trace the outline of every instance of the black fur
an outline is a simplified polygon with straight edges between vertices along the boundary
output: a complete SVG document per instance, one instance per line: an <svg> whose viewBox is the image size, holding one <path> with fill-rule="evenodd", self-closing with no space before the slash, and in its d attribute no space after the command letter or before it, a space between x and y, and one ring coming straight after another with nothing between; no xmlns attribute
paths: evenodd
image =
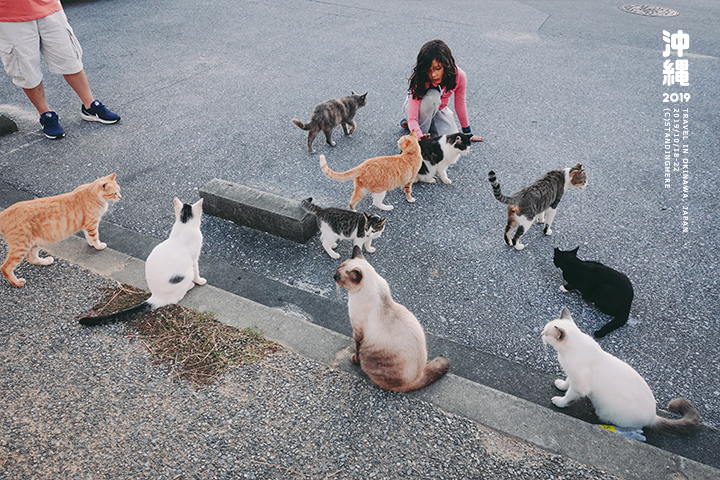
<svg viewBox="0 0 720 480"><path fill-rule="evenodd" d="M441 143L443 136L424 136L419 140L423 162L418 173L420 175L426 175L430 172L428 165L434 166L440 163L444 158L444 154ZM468 149L470 145L470 139L473 134L465 134L461 132L445 135L445 141L449 144L454 145L456 149L463 151Z"/></svg>
<svg viewBox="0 0 720 480"><path fill-rule="evenodd" d="M79 318L79 324L86 326L95 326L111 322L112 321L126 321L131 319L145 311L152 308L152 305L146 301L139 304L121 311L106 315L94 317L83 317Z"/></svg>
<svg viewBox="0 0 720 480"><path fill-rule="evenodd" d="M183 206L181 212L180 221L184 224L188 222L189 220L193 218L192 205L188 204L183 204Z"/></svg>
<svg viewBox="0 0 720 480"><path fill-rule="evenodd" d="M324 208L311 203L313 198L307 198L301 202L301 206L307 211L315 215L318 227L323 223L327 223L335 233L348 237L355 235L359 238L364 238L371 227L377 230L384 228L385 219L373 214L368 214L332 207Z"/></svg>
<svg viewBox="0 0 720 480"><path fill-rule="evenodd" d="M569 251L565 251L555 248L553 262L563 273L563 277L566 282L565 289L569 291L576 289L580 291L584 300L595 304L598 309L604 313L613 316L614 319L598 330L594 332L594 336L600 338L626 324L634 295L633 287L628 277L622 273L595 261L584 261L576 257L579 247Z"/></svg>
<svg viewBox="0 0 720 480"><path fill-rule="evenodd" d="M181 275L175 275L169 279L169 283L172 284L177 284L182 282L185 278L185 276Z"/></svg>

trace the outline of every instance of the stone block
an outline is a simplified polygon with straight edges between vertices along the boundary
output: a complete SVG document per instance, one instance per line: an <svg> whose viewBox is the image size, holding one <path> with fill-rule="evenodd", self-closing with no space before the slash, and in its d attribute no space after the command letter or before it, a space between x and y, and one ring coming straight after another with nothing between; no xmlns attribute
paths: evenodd
<svg viewBox="0 0 720 480"><path fill-rule="evenodd" d="M315 216L305 211L298 200L290 199L231 182L219 179L213 179L200 189L199 193L203 201L203 212L210 215L229 220L239 225L245 226L300 243L304 243L316 233L317 227Z"/></svg>
<svg viewBox="0 0 720 480"><path fill-rule="evenodd" d="M14 121L11 120L3 115L0 115L0 137L13 133L18 131L18 128Z"/></svg>

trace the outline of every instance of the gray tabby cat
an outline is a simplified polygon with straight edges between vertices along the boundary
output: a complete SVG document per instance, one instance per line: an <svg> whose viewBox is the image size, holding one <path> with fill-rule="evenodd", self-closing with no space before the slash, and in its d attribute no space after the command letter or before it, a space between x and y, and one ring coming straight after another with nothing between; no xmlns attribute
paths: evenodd
<svg viewBox="0 0 720 480"><path fill-rule="evenodd" d="M557 208L566 188L576 188L583 189L587 187L587 176L579 162L573 167L549 172L529 186L525 187L510 197L503 195L493 170L488 173L488 180L491 184L495 198L499 201L508 205L508 220L504 235L505 242L517 250L522 250L525 246L518 240L533 223L536 217L539 223L544 223L544 232L547 236L552 234L551 226L555 216ZM511 238L512 229L517 225L515 235Z"/></svg>
<svg viewBox="0 0 720 480"><path fill-rule="evenodd" d="M373 214L367 214L336 208L323 208L311 203L313 198L308 198L301 202L302 207L307 211L314 214L321 233L321 242L326 252L334 259L340 258L339 254L333 250L337 245L337 241L341 239L350 239L354 241L354 245L362 248L363 244L367 251L371 253L376 250L371 244L372 240L377 238L382 234L386 219Z"/></svg>
<svg viewBox="0 0 720 480"><path fill-rule="evenodd" d="M338 125L342 125L343 130L346 135L351 135L354 131L356 127L354 117L358 109L366 105L366 97L367 93L360 95L354 93L335 99L326 101L319 104L313 110L310 121L306 124L296 118L291 121L303 130L309 131L307 145L308 152L313 154L312 143L319 132L323 130L327 143L331 146L337 145L331 138L332 130Z"/></svg>

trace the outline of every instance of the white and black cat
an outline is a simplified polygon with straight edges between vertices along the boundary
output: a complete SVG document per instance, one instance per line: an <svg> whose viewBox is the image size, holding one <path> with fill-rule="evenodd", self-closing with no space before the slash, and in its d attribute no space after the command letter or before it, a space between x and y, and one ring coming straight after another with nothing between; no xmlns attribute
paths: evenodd
<svg viewBox="0 0 720 480"><path fill-rule="evenodd" d="M435 183L435 174L437 174L442 182L446 184L452 183L447 174L448 167L456 163L461 155L469 153L469 149L471 142L472 134L465 134L461 132L451 134L447 134L437 137L423 136L420 140L420 145L423 159L423 163L416 177L415 182Z"/></svg>
<svg viewBox="0 0 720 480"><path fill-rule="evenodd" d="M374 239L379 238L385 227L386 218L382 218L377 215L357 212L333 207L325 208L312 204L312 197L301 201L302 207L307 211L314 214L321 233L321 242L326 252L334 259L340 258L339 254L333 250L337 247L338 240L348 239L353 240L355 246L365 247L370 254L376 250L371 244Z"/></svg>
<svg viewBox="0 0 720 480"><path fill-rule="evenodd" d="M558 205L566 188L572 188L584 189L587 185L587 176L580 163L573 167L549 172L532 184L523 188L510 197L503 195L494 171L488 172L488 180L491 184L495 198L499 201L508 205L508 219L504 235L505 242L517 250L521 250L525 247L520 241L521 236L525 233L537 218L539 223L545 223L544 232L547 236L552 234L551 226L555 216ZM512 229L517 225L515 235L511 238Z"/></svg>
<svg viewBox="0 0 720 480"><path fill-rule="evenodd" d="M624 274L595 261L585 261L577 258L578 247L570 251L563 251L555 247L553 261L555 266L561 269L566 284L560 286L560 291L567 292L575 289L580 291L584 300L595 304L598 309L615 318L600 329L594 332L594 336L600 338L625 325L628 319L631 305L634 295L633 287L628 277Z"/></svg>
<svg viewBox="0 0 720 480"><path fill-rule="evenodd" d="M355 132L356 124L354 117L358 109L366 105L367 92L361 95L352 92L352 94L323 102L317 105L312 112L310 120L307 124L297 119L292 119L293 123L303 130L309 131L307 143L307 149L309 153L314 153L312 146L313 141L320 131L323 131L328 145L335 146L335 142L331 138L333 129L338 125L342 125L343 130L346 135L350 135Z"/></svg>
<svg viewBox="0 0 720 480"><path fill-rule="evenodd" d="M108 315L93 317L83 317L78 320L80 324L88 326L98 325L113 320L123 320L148 309L155 309L166 305L178 303L195 284L204 285L207 281L199 275L198 259L201 251L203 238L200 228L203 199L192 205L183 203L176 197L173 201L176 219L171 231L169 238L157 245L151 252L146 261L145 267L146 281L152 295L144 302L128 309Z"/></svg>
<svg viewBox="0 0 720 480"><path fill-rule="evenodd" d="M558 407L564 408L574 401L583 397L589 397L600 420L620 427L638 429L646 427L668 435L682 435L687 434L699 428L701 423L700 415L688 400L679 397L668 403L668 409L681 414L682 418L675 420L661 417L656 414L656 402L653 394L646 382L634 369L624 362L603 350L593 338L579 330L573 321L568 308L563 308L559 319L549 322L544 328L542 335L543 342L550 345L557 351L559 363L567 375L566 379L555 379L555 385L558 389L566 392L564 396L554 396L551 401Z"/></svg>

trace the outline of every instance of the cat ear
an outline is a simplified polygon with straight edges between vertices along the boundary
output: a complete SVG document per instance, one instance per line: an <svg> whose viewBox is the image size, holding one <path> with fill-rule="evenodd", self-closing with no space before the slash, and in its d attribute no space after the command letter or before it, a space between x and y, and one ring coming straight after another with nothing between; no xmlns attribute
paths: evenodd
<svg viewBox="0 0 720 480"><path fill-rule="evenodd" d="M572 253L576 256L577 256L577 253L580 247L579 246L569 252Z"/></svg>
<svg viewBox="0 0 720 480"><path fill-rule="evenodd" d="M572 322L572 318L570 312L567 308L568 307L563 307L560 314L560 319L565 320L571 320Z"/></svg>
<svg viewBox="0 0 720 480"><path fill-rule="evenodd" d="M555 329L554 333L554 337L559 341L563 340L566 334L564 330L556 325L555 325L554 329Z"/></svg>
<svg viewBox="0 0 720 480"><path fill-rule="evenodd" d="M109 175L109 179L112 181L114 181L116 177L116 173L111 173L113 174Z"/></svg>
<svg viewBox="0 0 720 480"><path fill-rule="evenodd" d="M351 282L355 284L359 284L362 280L363 276L361 271L358 269L354 269L348 272L348 277Z"/></svg>
<svg viewBox="0 0 720 480"><path fill-rule="evenodd" d="M361 259L365 259L364 255L363 257L361 246L355 245L353 249L353 250L351 258L353 259L357 258Z"/></svg>

